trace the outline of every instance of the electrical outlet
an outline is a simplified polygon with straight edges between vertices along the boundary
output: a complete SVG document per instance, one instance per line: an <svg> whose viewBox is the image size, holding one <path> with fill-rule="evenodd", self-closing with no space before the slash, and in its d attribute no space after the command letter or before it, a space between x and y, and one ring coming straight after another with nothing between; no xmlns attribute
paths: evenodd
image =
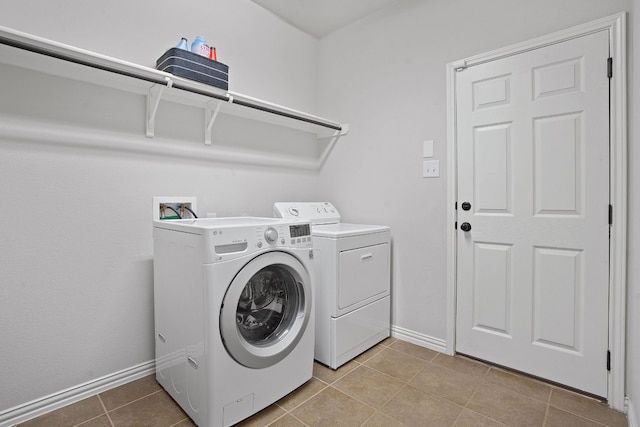
<svg viewBox="0 0 640 427"><path fill-rule="evenodd" d="M194 218L193 212L197 214L197 197L153 197L152 208L153 220L173 219L184 218L182 219Z"/></svg>
<svg viewBox="0 0 640 427"><path fill-rule="evenodd" d="M424 178L435 177L439 177L439 160L424 160L423 163L423 176Z"/></svg>

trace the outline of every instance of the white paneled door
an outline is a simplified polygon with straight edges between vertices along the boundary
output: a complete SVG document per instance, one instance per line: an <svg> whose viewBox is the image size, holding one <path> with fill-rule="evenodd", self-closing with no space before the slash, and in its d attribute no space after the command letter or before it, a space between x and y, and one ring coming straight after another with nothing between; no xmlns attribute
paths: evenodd
<svg viewBox="0 0 640 427"><path fill-rule="evenodd" d="M466 68L456 73L456 94L458 194L456 351L561 383L600 396L607 396L609 205L609 80L608 76L609 36L607 30Z"/></svg>

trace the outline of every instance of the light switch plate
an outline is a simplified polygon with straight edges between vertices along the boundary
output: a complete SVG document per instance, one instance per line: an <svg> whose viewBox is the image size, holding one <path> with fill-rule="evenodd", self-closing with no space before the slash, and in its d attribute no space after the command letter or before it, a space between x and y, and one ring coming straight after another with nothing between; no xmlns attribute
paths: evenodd
<svg viewBox="0 0 640 427"><path fill-rule="evenodd" d="M430 158L434 156L434 141L432 140L427 140L423 141L423 157L426 158Z"/></svg>
<svg viewBox="0 0 640 427"><path fill-rule="evenodd" d="M424 160L423 163L423 178L439 177L439 160Z"/></svg>

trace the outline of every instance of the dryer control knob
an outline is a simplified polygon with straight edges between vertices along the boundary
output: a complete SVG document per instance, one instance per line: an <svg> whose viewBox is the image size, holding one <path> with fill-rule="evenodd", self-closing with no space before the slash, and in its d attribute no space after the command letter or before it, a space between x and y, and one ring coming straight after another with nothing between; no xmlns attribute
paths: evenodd
<svg viewBox="0 0 640 427"><path fill-rule="evenodd" d="M264 233L265 239L268 243L272 244L276 242L278 238L278 233L276 229L272 228L268 228Z"/></svg>

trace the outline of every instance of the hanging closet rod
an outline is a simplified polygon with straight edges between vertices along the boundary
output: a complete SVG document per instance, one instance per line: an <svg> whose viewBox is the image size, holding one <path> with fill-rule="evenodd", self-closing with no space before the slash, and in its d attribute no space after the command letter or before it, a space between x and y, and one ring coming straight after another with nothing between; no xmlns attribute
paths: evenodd
<svg viewBox="0 0 640 427"><path fill-rule="evenodd" d="M256 109L262 111L273 114L309 123L328 128L333 130L342 131L343 127L339 125L330 124L314 119L305 117L282 111L277 110L267 107L236 99L233 99L231 102L235 104L250 108Z"/></svg>
<svg viewBox="0 0 640 427"><path fill-rule="evenodd" d="M112 58L92 52L55 42L0 26L0 44L4 44L9 46L65 61L161 85L167 85L167 77L171 78L173 88L239 105L245 107L327 128L338 131L343 131L342 125L329 122L315 116L299 114L285 107L278 109L275 105L271 106L236 98L240 97L251 98L240 94L226 95L196 87L204 85L195 83L192 85L177 79L173 75L150 68Z"/></svg>

